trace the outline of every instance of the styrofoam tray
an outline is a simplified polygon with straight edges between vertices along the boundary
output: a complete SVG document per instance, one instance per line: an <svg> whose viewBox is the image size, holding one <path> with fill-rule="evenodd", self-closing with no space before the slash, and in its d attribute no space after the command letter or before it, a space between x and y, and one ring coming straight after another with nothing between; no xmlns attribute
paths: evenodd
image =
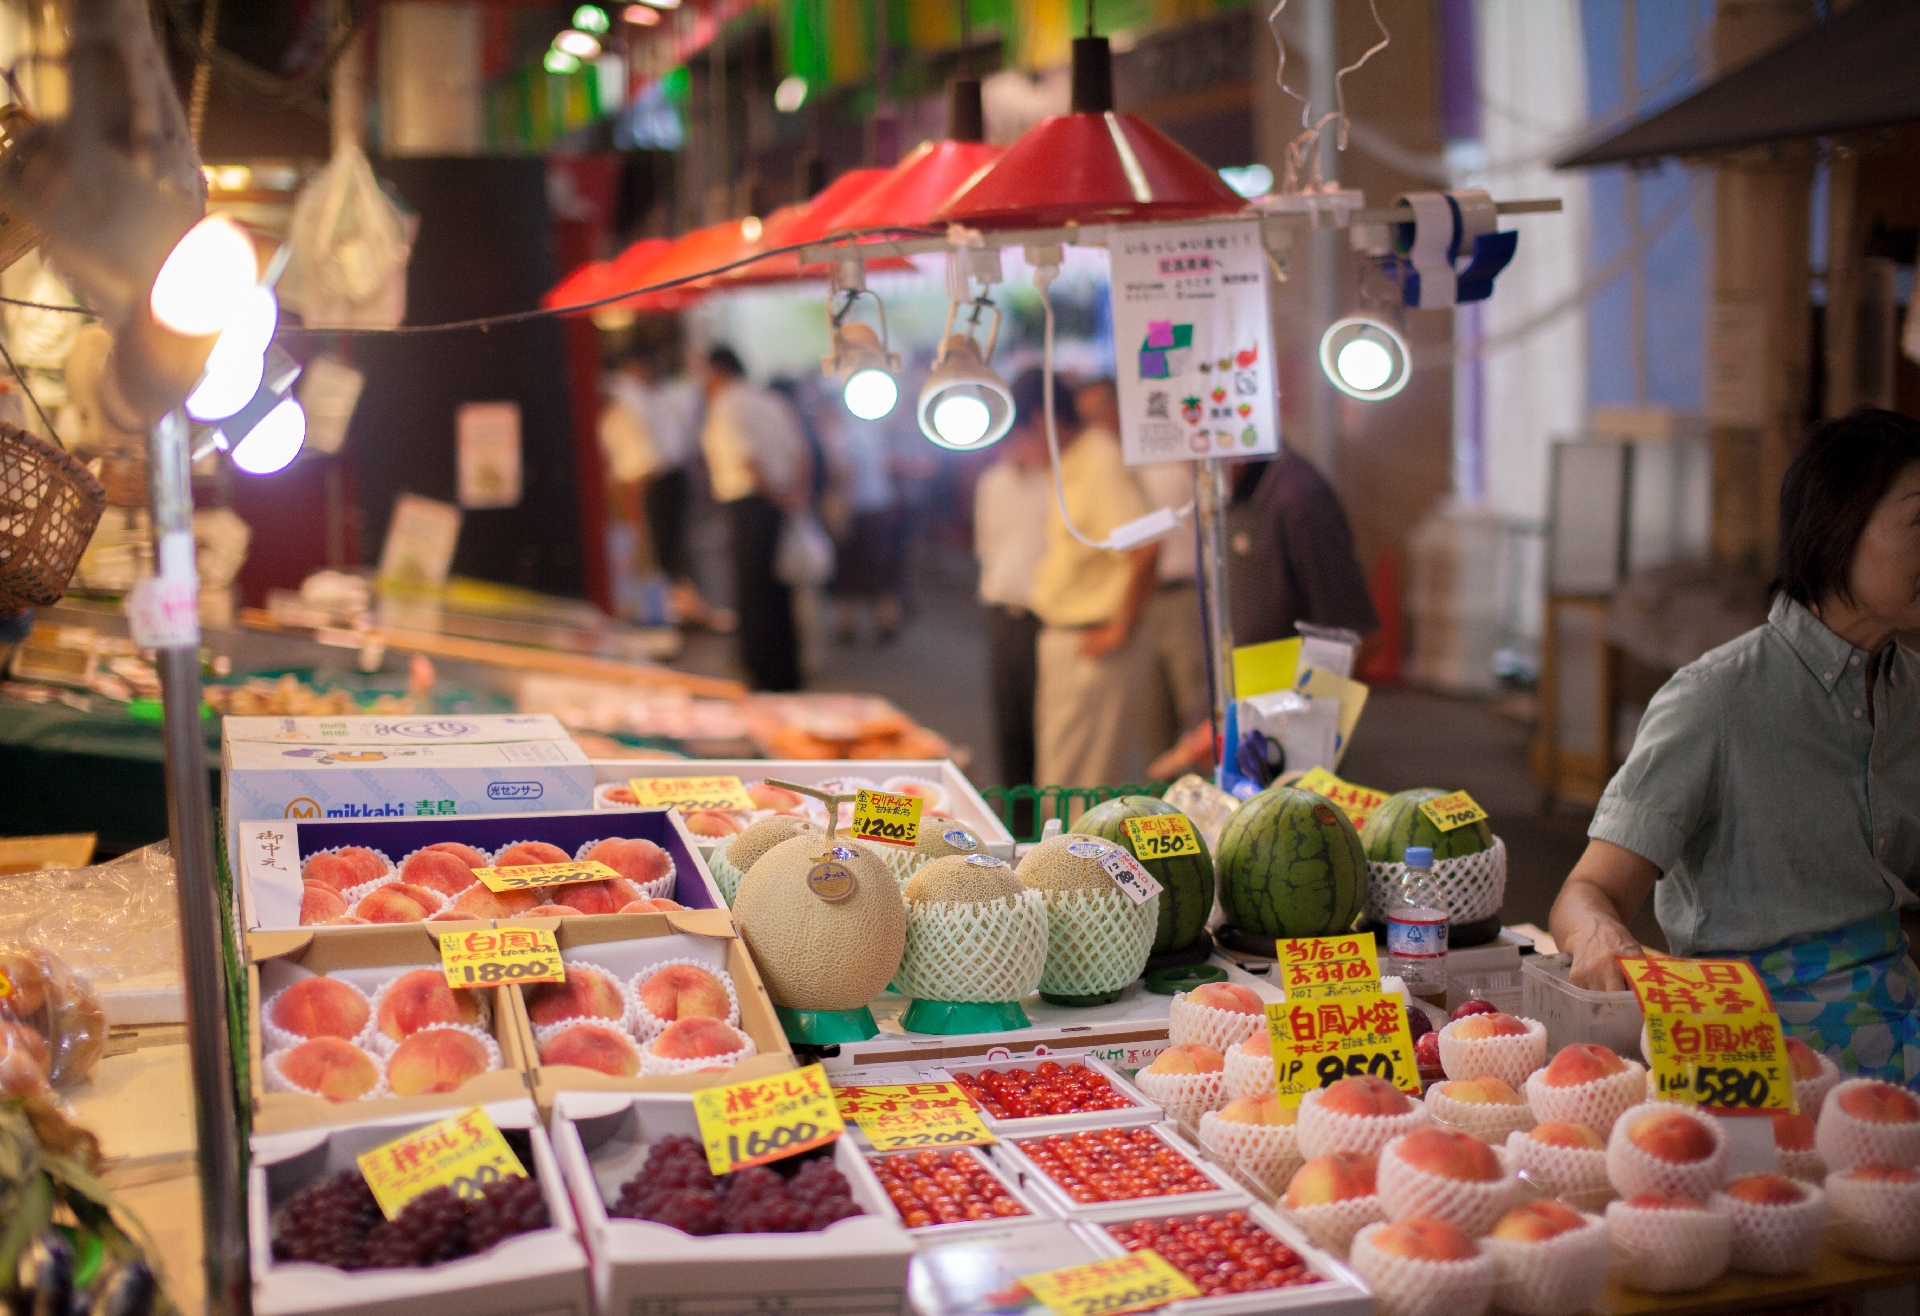
<svg viewBox="0 0 1920 1316"><path fill-rule="evenodd" d="M1201 1150L1181 1136L1173 1124L1163 1123L1144 1126L1197 1167L1216 1187L1210 1191L1092 1203L1078 1203L1012 1140L1004 1140L994 1145L993 1154L1004 1166L1018 1175L1021 1186L1049 1203L1055 1213L1072 1219L1089 1220L1131 1219L1153 1209L1152 1203L1177 1203L1179 1213L1242 1209L1255 1200Z"/></svg>
<svg viewBox="0 0 1920 1316"><path fill-rule="evenodd" d="M1092 1054L1035 1056L1016 1060L944 1065L928 1071L928 1078L945 1082L958 1072L976 1076L986 1071L1034 1070L1044 1063L1053 1062L1065 1067L1079 1063L1105 1077L1115 1090L1135 1104L1129 1109L1102 1110L1010 1119L995 1117L983 1109L979 1113L983 1122L1001 1138L1030 1137L1102 1127L1159 1123L1165 1119L1164 1111L1119 1072Z"/></svg>
<svg viewBox="0 0 1920 1316"><path fill-rule="evenodd" d="M1010 1225L1060 1218L1050 1203L1022 1188L1016 1177L982 1148L960 1146L938 1149L963 1154L973 1160L1002 1185L1011 1197L1025 1207L1028 1213L1024 1216L1004 1217L998 1216L980 1220L933 1224L924 1226L907 1226L889 1197L885 1198L895 1217L918 1243L928 1240L938 1240L960 1233L996 1230ZM877 1152L868 1147L862 1152L869 1164L885 1156L915 1154L911 1149L894 1152ZM883 1184L880 1193L886 1197Z"/></svg>

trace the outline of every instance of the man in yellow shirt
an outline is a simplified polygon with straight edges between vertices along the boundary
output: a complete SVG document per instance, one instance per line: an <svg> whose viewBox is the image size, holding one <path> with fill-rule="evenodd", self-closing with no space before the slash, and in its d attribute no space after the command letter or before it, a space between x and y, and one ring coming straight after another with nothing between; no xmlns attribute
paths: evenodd
<svg viewBox="0 0 1920 1316"><path fill-rule="evenodd" d="M1155 545L1124 553L1090 547L1070 534L1056 500L1049 510L1046 552L1035 575L1030 608L1040 620L1036 709L1036 784L1075 786L1113 785L1144 779L1144 752L1138 733L1138 705L1145 688L1151 655L1140 620L1155 587ZM1056 384L1055 411L1061 445L1060 489L1073 524L1089 539L1099 540L1149 510L1143 494L1124 463L1119 439L1109 429L1080 426L1070 392ZM1013 388L1020 424L1044 424L1041 372L1030 371Z"/></svg>

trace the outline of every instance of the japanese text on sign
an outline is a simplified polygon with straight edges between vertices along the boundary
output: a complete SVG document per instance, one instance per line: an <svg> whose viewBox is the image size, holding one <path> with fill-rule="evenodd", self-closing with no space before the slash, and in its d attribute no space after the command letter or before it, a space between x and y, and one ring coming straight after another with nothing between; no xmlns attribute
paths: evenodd
<svg viewBox="0 0 1920 1316"><path fill-rule="evenodd" d="M1281 1106L1296 1106L1305 1094L1349 1076L1372 1074L1418 1096L1420 1081L1404 1007L1399 999L1376 993L1367 996L1267 1005L1266 1012Z"/></svg>
<svg viewBox="0 0 1920 1316"><path fill-rule="evenodd" d="M1644 1013L1749 1015L1773 1012L1774 1007L1767 989L1752 966L1744 960L1714 960L1642 957L1623 957L1617 960Z"/></svg>
<svg viewBox="0 0 1920 1316"><path fill-rule="evenodd" d="M838 1140L845 1127L823 1068L816 1064L765 1078L698 1090L694 1094L696 1116L712 1172L717 1175L787 1157Z"/></svg>
<svg viewBox="0 0 1920 1316"><path fill-rule="evenodd" d="M1143 1311L1185 1298L1199 1296L1199 1291L1184 1274L1151 1249L1142 1249L1120 1257L1022 1277L1021 1283L1056 1316L1119 1316L1123 1313Z"/></svg>
<svg viewBox="0 0 1920 1316"><path fill-rule="evenodd" d="M841 1118L855 1121L876 1150L891 1151L961 1145L987 1145L997 1140L980 1121L975 1107L956 1083L916 1083L912 1084L835 1088L834 1093Z"/></svg>
<svg viewBox="0 0 1920 1316"><path fill-rule="evenodd" d="M1486 820L1489 816L1465 791L1458 791L1434 800L1423 802L1418 808L1441 832L1448 832L1473 823Z"/></svg>
<svg viewBox="0 0 1920 1316"><path fill-rule="evenodd" d="M1284 988L1292 1001L1379 994L1378 948L1372 935L1350 935L1338 937L1283 939L1275 944Z"/></svg>
<svg viewBox="0 0 1920 1316"><path fill-rule="evenodd" d="M1108 847L1097 859L1098 864L1136 905L1145 903L1159 894L1163 888L1129 852L1117 845Z"/></svg>
<svg viewBox="0 0 1920 1316"><path fill-rule="evenodd" d="M1783 1029L1772 1012L1735 1015L1655 1013L1646 1016L1651 1068L1658 1098L1724 1113L1798 1111Z"/></svg>
<svg viewBox="0 0 1920 1316"><path fill-rule="evenodd" d="M616 870L599 861L574 861L563 863L515 866L504 868L477 868L472 870L472 876L491 891L500 892L561 884L605 880L621 876Z"/></svg>
<svg viewBox="0 0 1920 1316"><path fill-rule="evenodd" d="M920 816L925 803L921 797L861 789L856 797L852 831L856 839L909 847L916 845Z"/></svg>
<svg viewBox="0 0 1920 1316"><path fill-rule="evenodd" d="M439 939L444 973L451 988L468 988L503 983L564 982L565 973L553 931L530 927L513 927L444 933Z"/></svg>
<svg viewBox="0 0 1920 1316"><path fill-rule="evenodd" d="M638 803L644 807L669 807L688 812L701 810L750 811L757 807L738 776L673 777L630 778L628 785Z"/></svg>
<svg viewBox="0 0 1920 1316"><path fill-rule="evenodd" d="M1390 798L1387 794L1344 781L1322 767L1315 767L1302 776L1295 784L1297 788L1319 794L1341 809L1353 823L1356 829L1364 827L1370 816Z"/></svg>
<svg viewBox="0 0 1920 1316"><path fill-rule="evenodd" d="M449 1186L459 1198L477 1199L485 1187L506 1178L525 1177L525 1170L496 1126L479 1106L470 1109L358 1156L358 1165L384 1215L391 1221L416 1197L436 1187Z"/></svg>
<svg viewBox="0 0 1920 1316"><path fill-rule="evenodd" d="M1135 853L1142 859L1161 859L1201 853L1201 847L1190 821L1183 812L1126 819L1124 824Z"/></svg>

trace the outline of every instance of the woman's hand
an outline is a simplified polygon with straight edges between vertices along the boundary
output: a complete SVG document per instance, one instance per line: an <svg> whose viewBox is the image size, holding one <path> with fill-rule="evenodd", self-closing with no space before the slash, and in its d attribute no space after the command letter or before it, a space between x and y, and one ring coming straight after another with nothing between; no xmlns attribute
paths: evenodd
<svg viewBox="0 0 1920 1316"><path fill-rule="evenodd" d="M1549 916L1550 929L1561 948L1572 956L1571 980L1574 986L1593 991L1626 991L1626 980L1615 961L1616 956L1634 957L1644 952L1626 926L1640 908L1661 873L1655 865L1632 851L1594 838L1566 880Z"/></svg>

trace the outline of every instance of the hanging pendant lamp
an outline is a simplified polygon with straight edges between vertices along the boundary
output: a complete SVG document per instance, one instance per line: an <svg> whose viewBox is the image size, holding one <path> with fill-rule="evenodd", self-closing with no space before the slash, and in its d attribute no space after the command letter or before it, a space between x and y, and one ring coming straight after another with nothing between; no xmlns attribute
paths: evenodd
<svg viewBox="0 0 1920 1316"><path fill-rule="evenodd" d="M927 225L936 211L979 173L1000 158L1005 149L985 142L980 80L960 77L951 88L948 138L922 143L911 152L839 220L839 229L850 230L890 227L919 227Z"/></svg>

